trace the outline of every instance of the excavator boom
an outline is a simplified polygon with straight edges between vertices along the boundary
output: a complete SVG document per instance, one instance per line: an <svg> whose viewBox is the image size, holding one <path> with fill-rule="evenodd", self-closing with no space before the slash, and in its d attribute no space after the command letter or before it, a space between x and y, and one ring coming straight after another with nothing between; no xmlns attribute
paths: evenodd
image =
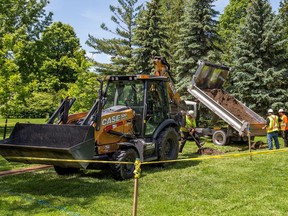
<svg viewBox="0 0 288 216"><path fill-rule="evenodd" d="M175 81L171 75L169 71L170 70L170 66L169 64L164 57L156 56L153 58L154 70L154 76L164 76L169 78L169 81L167 86L168 88L168 93L171 101L172 101L178 105L181 103L180 95L176 90L175 85Z"/></svg>

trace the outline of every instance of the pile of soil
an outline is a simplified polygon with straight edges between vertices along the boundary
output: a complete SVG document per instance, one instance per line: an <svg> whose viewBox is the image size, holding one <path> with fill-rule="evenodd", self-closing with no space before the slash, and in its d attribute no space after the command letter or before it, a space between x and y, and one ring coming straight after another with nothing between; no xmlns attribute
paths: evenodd
<svg viewBox="0 0 288 216"><path fill-rule="evenodd" d="M217 155L224 154L224 153L218 150L212 148L206 147L204 148L198 149L197 153L200 155Z"/></svg>
<svg viewBox="0 0 288 216"><path fill-rule="evenodd" d="M264 144L262 141L258 141L254 142L251 146L251 149L255 150L258 149L265 149L269 146L265 145Z"/></svg>
<svg viewBox="0 0 288 216"><path fill-rule="evenodd" d="M250 123L251 124L255 123L256 124L258 123L255 119L246 112L244 107L232 96L223 90L221 89L205 89L207 90L203 90L208 96L212 98L216 101L227 110L240 120L244 120Z"/></svg>

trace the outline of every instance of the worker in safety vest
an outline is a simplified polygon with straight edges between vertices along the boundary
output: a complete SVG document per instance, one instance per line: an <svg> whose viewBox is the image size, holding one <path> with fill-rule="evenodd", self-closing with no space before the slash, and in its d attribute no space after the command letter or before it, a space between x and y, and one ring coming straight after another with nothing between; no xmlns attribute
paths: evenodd
<svg viewBox="0 0 288 216"><path fill-rule="evenodd" d="M190 135L193 139L198 147L200 149L204 143L200 143L200 138L198 134L197 134L195 130L196 128L196 122L195 118L194 111L191 110L187 112L186 117L183 118L183 120L182 125L180 129L181 135L181 142L179 150L180 154L181 153L189 136Z"/></svg>
<svg viewBox="0 0 288 216"><path fill-rule="evenodd" d="M269 109L268 112L266 121L266 125L262 128L265 129L266 127L267 132L268 146L269 150L272 150L273 148L273 141L274 139L276 149L280 149L278 137L279 125L279 121L278 116L273 114L274 113L272 109Z"/></svg>
<svg viewBox="0 0 288 216"><path fill-rule="evenodd" d="M286 116L283 109L281 109L278 111L281 122L280 120L280 128L282 137L284 141L284 146L287 147L288 147L288 119L287 114Z"/></svg>

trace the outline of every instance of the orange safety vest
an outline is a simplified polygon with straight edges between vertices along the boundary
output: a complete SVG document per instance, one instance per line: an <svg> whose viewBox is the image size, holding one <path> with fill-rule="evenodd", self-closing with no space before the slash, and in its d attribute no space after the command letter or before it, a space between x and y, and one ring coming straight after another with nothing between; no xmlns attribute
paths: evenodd
<svg viewBox="0 0 288 216"><path fill-rule="evenodd" d="M274 132L279 130L279 127L278 116L274 115L270 115L272 116L268 116L268 117L270 121L269 126L267 128L267 133L269 133Z"/></svg>
<svg viewBox="0 0 288 216"><path fill-rule="evenodd" d="M185 132L189 132L189 130L187 130L190 129L191 128L196 128L196 120L192 118L189 118L186 114L186 118L185 125L179 129L181 130L179 131ZM186 129L187 127L188 129L187 129Z"/></svg>
<svg viewBox="0 0 288 216"><path fill-rule="evenodd" d="M282 120L280 124L280 127L282 131L288 130L288 117L285 115L283 115L279 118Z"/></svg>

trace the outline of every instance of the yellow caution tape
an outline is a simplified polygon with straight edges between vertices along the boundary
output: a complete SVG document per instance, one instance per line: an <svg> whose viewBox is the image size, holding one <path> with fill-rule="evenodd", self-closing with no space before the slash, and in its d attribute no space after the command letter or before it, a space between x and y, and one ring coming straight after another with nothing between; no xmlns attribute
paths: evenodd
<svg viewBox="0 0 288 216"><path fill-rule="evenodd" d="M48 161L47 162L51 161L57 162L61 162L82 163L96 163L117 164L132 164L139 166L143 165L148 164L170 163L180 162L191 161L207 160L212 159L217 159L228 158L246 156L257 155L266 154L270 154L283 152L287 152L288 148L283 149L273 150L255 152L251 152L239 153L222 155L218 155L202 157L194 158L178 159L174 160L156 161L145 162L141 162L140 161L135 164L137 162L130 162L114 161L110 161L90 160L84 160L64 159L43 158L27 157L5 157L6 159L23 160ZM137 164L140 162L140 164L141 165Z"/></svg>
<svg viewBox="0 0 288 216"><path fill-rule="evenodd" d="M141 167L140 169L141 165L141 161L138 159L137 158L134 164L135 168L133 174L134 172L134 177L135 179L139 179L141 174Z"/></svg>
<svg viewBox="0 0 288 216"><path fill-rule="evenodd" d="M63 162L80 163L99 163L116 164L132 164L135 162L129 162L113 161L109 161L91 160L84 160L68 159L64 159L46 158L28 157L11 157L7 156L9 157L5 157L6 159L23 160L32 160L39 161L50 162Z"/></svg>

